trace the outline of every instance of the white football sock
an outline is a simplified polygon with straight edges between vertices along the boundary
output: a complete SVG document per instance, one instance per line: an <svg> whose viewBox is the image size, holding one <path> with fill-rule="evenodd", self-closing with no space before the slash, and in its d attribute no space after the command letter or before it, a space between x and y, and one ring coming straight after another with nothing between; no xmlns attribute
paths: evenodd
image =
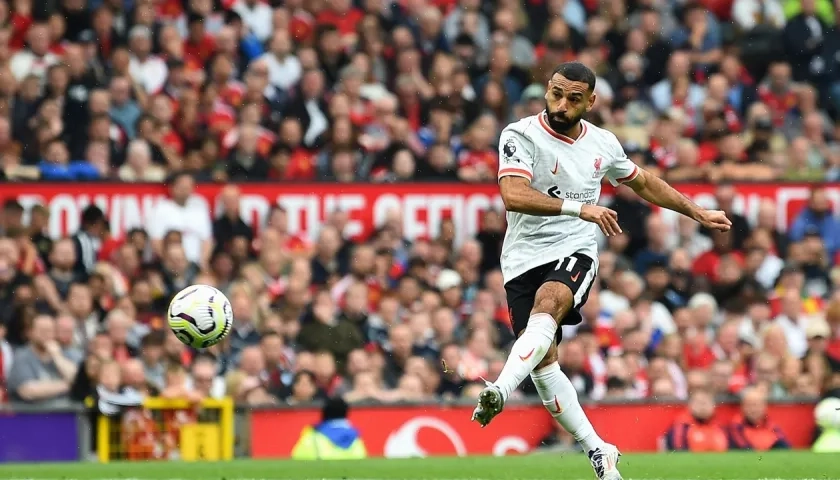
<svg viewBox="0 0 840 480"><path fill-rule="evenodd" d="M555 339L557 328L557 323L551 315L543 313L539 313L531 316L524 331L515 342L499 377L494 383L500 390L505 401L510 395L533 370L543 358Z"/></svg>
<svg viewBox="0 0 840 480"><path fill-rule="evenodd" d="M579 403L577 392L571 382L557 363L553 363L531 373L531 377L546 408L561 426L573 436L582 446L586 453L603 446L605 442L598 436Z"/></svg>

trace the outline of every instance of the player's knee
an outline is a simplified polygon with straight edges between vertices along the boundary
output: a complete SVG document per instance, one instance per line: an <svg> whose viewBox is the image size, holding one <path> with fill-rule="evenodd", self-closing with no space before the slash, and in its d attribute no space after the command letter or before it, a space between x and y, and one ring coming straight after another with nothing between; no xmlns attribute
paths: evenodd
<svg viewBox="0 0 840 480"><path fill-rule="evenodd" d="M557 362L559 358L558 356L557 347L554 343L548 350L546 354L543 358L539 363L536 368L539 369Z"/></svg>
<svg viewBox="0 0 840 480"><path fill-rule="evenodd" d="M546 313L559 320L566 314L573 304L573 296L569 287L564 284L557 282L549 282L542 285L537 291L532 314L537 313Z"/></svg>

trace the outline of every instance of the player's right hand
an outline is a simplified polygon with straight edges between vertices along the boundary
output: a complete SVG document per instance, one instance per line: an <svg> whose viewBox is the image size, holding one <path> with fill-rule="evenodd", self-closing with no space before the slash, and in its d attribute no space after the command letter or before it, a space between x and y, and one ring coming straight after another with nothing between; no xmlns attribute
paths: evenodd
<svg viewBox="0 0 840 480"><path fill-rule="evenodd" d="M617 221L617 213L610 209L595 205L583 205L581 209L580 218L586 221L597 224L606 236L616 236L622 233Z"/></svg>

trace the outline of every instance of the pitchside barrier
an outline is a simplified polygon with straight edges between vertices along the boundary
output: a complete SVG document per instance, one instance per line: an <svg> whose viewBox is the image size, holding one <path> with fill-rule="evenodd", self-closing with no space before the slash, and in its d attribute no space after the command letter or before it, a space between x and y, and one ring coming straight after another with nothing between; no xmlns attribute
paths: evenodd
<svg viewBox="0 0 840 480"><path fill-rule="evenodd" d="M144 409L128 410L118 417L92 417L90 411L82 406L56 410L0 406L0 463L13 463L88 460L93 456L101 462L116 460L226 460L234 457L287 458L304 427L319 422L320 406L235 408L231 400L206 400L199 405L177 400L148 399ZM399 457L487 454L501 455L522 453L535 448L554 428L553 421L539 401L510 402L503 413L484 430L469 420L473 404L467 401L392 405L361 404L351 407L350 420L359 430L370 456ZM588 402L583 405L598 432L627 453L657 451L658 439L686 406L678 402ZM770 404L770 419L778 424L796 448L809 448L814 430L813 399ZM725 425L738 410L737 404L718 405L715 421Z"/></svg>
<svg viewBox="0 0 840 480"><path fill-rule="evenodd" d="M234 457L234 405L232 399L206 399L197 404L181 400L151 398L144 401L143 408L131 408L114 417L100 415L97 420L96 445L98 459L102 462L117 460L163 460L206 461L229 460Z"/></svg>

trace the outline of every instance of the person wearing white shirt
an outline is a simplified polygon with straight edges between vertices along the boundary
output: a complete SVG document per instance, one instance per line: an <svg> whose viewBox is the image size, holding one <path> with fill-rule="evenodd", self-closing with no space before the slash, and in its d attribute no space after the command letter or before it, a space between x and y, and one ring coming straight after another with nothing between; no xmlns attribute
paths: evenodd
<svg viewBox="0 0 840 480"><path fill-rule="evenodd" d="M124 182L164 182L166 175L165 170L161 167L152 163L152 157L151 150L148 144L145 140L135 139L128 145L125 164L119 169L118 174L120 180Z"/></svg>
<svg viewBox="0 0 840 480"><path fill-rule="evenodd" d="M258 39L260 43L265 43L271 35L273 30L273 12L270 6L257 0L238 0L234 5L232 10L239 14L245 25L254 36Z"/></svg>
<svg viewBox="0 0 840 480"><path fill-rule="evenodd" d="M780 29L784 27L786 22L785 13L782 4L779 0L735 0L732 6L732 18L742 31L748 31L758 26L760 22Z"/></svg>
<svg viewBox="0 0 840 480"><path fill-rule="evenodd" d="M195 183L193 177L186 173L179 173L171 181L171 197L163 200L158 205L151 217L147 219L146 229L152 241L152 245L155 252L159 255L163 252L163 239L169 231L181 231L183 246L187 257L190 261L202 266L207 265L213 247L212 226L209 206L204 198L194 194Z"/></svg>
<svg viewBox="0 0 840 480"><path fill-rule="evenodd" d="M258 58L267 65L269 69L269 80L272 85L279 89L287 91L297 84L301 78L302 74L302 67L300 61L292 52L292 43L288 31L282 29L274 32L269 47L269 51Z"/></svg>
<svg viewBox="0 0 840 480"><path fill-rule="evenodd" d="M673 89L675 82L688 81L688 92L685 102L685 107L697 110L702 104L705 99L705 90L701 87L691 81L690 72L691 63L690 58L685 52L674 52L669 59L667 77L653 85L650 89L650 95L653 106L661 113L669 110L673 105Z"/></svg>
<svg viewBox="0 0 840 480"><path fill-rule="evenodd" d="M132 54L129 65L129 72L134 81L142 86L148 94L157 94L163 87L168 77L168 67L163 59L151 54L152 42L152 31L147 27L139 25L131 29L129 35L129 44Z"/></svg>
<svg viewBox="0 0 840 480"><path fill-rule="evenodd" d="M805 330L810 318L802 313L802 301L799 292L794 290L789 290L784 293L781 300L781 312L772 322L780 326L785 335L789 351L793 355L797 358L802 358L807 350L807 342L805 334Z"/></svg>
<svg viewBox="0 0 840 480"><path fill-rule="evenodd" d="M44 79L47 69L58 62L58 57L49 51L50 39L49 30L45 24L33 24L28 31L26 37L28 49L22 50L14 54L11 58L9 65L12 74L16 80L20 81L28 76L33 75L40 79Z"/></svg>

